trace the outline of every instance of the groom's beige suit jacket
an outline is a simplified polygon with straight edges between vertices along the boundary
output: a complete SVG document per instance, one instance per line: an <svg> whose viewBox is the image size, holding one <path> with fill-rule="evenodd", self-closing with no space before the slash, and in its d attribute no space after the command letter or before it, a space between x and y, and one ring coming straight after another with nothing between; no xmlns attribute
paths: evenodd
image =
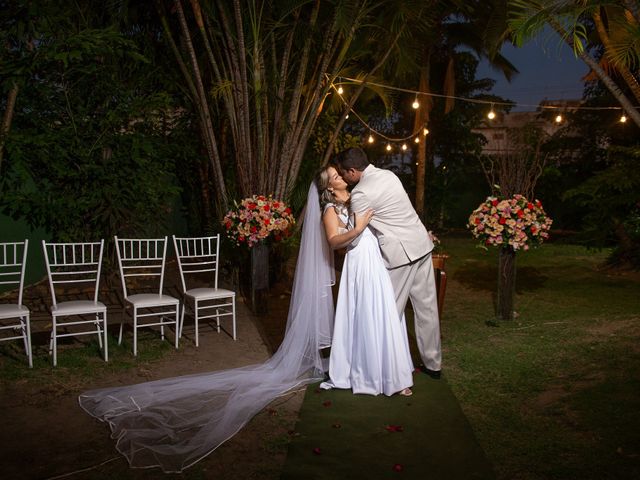
<svg viewBox="0 0 640 480"><path fill-rule="evenodd" d="M394 268L408 264L424 256L433 250L433 244L425 227L418 217L404 188L398 177L391 171L377 168L370 164L363 172L358 183L351 192L351 208L354 213L361 213L370 208L374 210L374 214L370 224L377 236L383 258L388 269Z"/></svg>

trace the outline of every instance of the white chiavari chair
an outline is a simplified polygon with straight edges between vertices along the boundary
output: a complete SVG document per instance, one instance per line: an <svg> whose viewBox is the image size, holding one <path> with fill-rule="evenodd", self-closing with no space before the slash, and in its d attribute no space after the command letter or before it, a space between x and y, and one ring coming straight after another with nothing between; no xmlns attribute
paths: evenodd
<svg viewBox="0 0 640 480"><path fill-rule="evenodd" d="M118 261L123 289L124 298L131 310L133 321L133 355L137 355L138 328L160 326L161 339L164 339L164 326L175 326L175 348L178 349L179 333L179 299L163 294L163 285L167 245L167 237L154 239L123 239L116 236L115 241ZM151 293L130 293L149 286L153 289ZM124 315L120 326L119 345L122 339ZM147 283L141 286L141 281Z"/></svg>
<svg viewBox="0 0 640 480"><path fill-rule="evenodd" d="M17 303L0 303L0 332L3 332L0 341L8 341L22 339L28 360L29 367L33 367L30 322L30 310L22 304L25 271L28 246L28 239L23 242L6 242L0 243L0 285L18 286Z"/></svg>
<svg viewBox="0 0 640 480"><path fill-rule="evenodd" d="M53 365L57 366L57 350L59 338L88 335L97 335L100 347L103 351L104 360L108 362L107 323L107 306L98 300L100 278L104 244L104 240L96 242L61 243L47 242L43 240L42 243L52 299L51 311L52 319L52 328L49 353L53 355ZM72 295L75 299L60 301L58 299L71 295L69 289L73 289ZM84 284L88 286L83 289L77 287Z"/></svg>
<svg viewBox="0 0 640 480"><path fill-rule="evenodd" d="M235 292L218 287L219 255L219 235L207 237L178 238L174 234L173 239L183 289L184 301L180 323L180 335L182 335L185 311L188 304L193 314L195 323L195 345L199 346L199 320L215 319L218 333L220 330L220 318L225 317L232 317L232 338L236 341L236 325ZM195 276L207 276L208 285L204 287L196 287L193 283Z"/></svg>

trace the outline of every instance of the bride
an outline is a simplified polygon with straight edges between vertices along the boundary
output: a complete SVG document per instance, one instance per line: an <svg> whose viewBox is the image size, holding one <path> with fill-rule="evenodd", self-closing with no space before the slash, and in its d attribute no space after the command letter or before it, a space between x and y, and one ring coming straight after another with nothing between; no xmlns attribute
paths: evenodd
<svg viewBox="0 0 640 480"><path fill-rule="evenodd" d="M86 412L109 425L118 451L126 457L131 467L146 468L158 466L166 473L180 472L202 459L235 434L256 414L279 396L296 387L306 384L319 382L324 379L320 349L330 345L334 316L334 307L331 287L334 283L333 253L325 235L316 183L312 182L309 191L284 340L275 354L264 363L234 369L170 378L128 386L99 389L85 392L79 396L79 404ZM352 304L342 301L343 308L352 308Z"/></svg>
<svg viewBox="0 0 640 480"><path fill-rule="evenodd" d="M347 247L337 302L333 338L330 358L329 381L321 383L321 388L335 388L352 389L353 393L377 395L382 393L389 396L398 393L405 396L411 395L413 365L410 355L405 321L398 316L391 280L383 261L376 237L367 226L374 212L370 211L355 217L355 225L350 225L347 205L349 198L347 185L333 166L327 166L316 178L323 214L323 221L328 243L334 249Z"/></svg>

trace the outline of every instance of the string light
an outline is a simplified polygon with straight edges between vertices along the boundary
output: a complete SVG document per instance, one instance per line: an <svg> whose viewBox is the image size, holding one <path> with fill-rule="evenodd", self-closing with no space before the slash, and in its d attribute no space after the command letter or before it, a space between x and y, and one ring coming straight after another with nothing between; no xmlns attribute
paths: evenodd
<svg viewBox="0 0 640 480"><path fill-rule="evenodd" d="M621 107L593 107L589 106L573 105L561 107L559 103L551 104L528 105L510 102L499 102L437 94L420 92L416 91L367 81L368 85L375 86L392 90L407 92L414 94L413 108L417 110L420 106L418 99L418 95L426 95L431 97L446 98L454 99L466 102L479 104L490 105L490 110L487 114L488 120L494 120L497 116L493 106L498 105L510 108L523 106L534 107L539 110L557 110L561 108L573 110L622 110L619 122L624 124L628 119ZM392 138L374 129L350 106L342 95L345 91L342 87L341 82L345 80L349 82L364 83L360 79L344 78L340 77L337 84L331 83L331 87L338 93L341 100L350 112L354 114L357 119L369 132L367 140L369 144L375 143L374 133L388 142L385 148L389 153L393 150L392 143L406 142L413 137L415 144L420 144L420 139L418 133L420 130L418 129L405 138ZM561 114L557 114L554 119L555 123L559 124L563 122L564 118ZM429 129L425 126L420 127L424 136L430 134ZM403 151L408 149L407 143L403 143L401 147ZM350 118L347 112L345 119ZM328 80L330 80L329 75L325 74Z"/></svg>
<svg viewBox="0 0 640 480"><path fill-rule="evenodd" d="M491 120L493 120L496 116L496 115L493 108L493 104L492 102L490 110L487 115L487 118Z"/></svg>
<svg viewBox="0 0 640 480"><path fill-rule="evenodd" d="M375 140L373 133L389 142L403 142L415 137L418 133L419 129L416 130L409 135L403 138L393 138L383 134L383 133L376 130L359 115L347 102L342 96L339 97L348 111L353 114L356 118L365 128L369 130L368 143L372 144ZM331 86L337 93L338 89L336 84L332 83ZM389 143L387 147L388 152L392 150L391 144ZM425 135L429 132L425 127L424 132ZM345 119L349 118L349 114L345 115Z"/></svg>
<svg viewBox="0 0 640 480"><path fill-rule="evenodd" d="M445 98L457 100L465 102L486 105L491 105L492 109L494 105L509 107L531 107L535 109L558 109L557 105L538 105L510 102L504 102L492 101L475 98L471 98L449 95L433 93L428 93L415 90L397 87L367 80L365 83L368 85L401 92L409 93L417 96L421 95L438 98ZM573 110L623 110L618 106L588 106L576 105L569 107ZM363 83L362 79L344 77L345 80L356 83ZM328 78L330 78L328 74L324 74Z"/></svg>

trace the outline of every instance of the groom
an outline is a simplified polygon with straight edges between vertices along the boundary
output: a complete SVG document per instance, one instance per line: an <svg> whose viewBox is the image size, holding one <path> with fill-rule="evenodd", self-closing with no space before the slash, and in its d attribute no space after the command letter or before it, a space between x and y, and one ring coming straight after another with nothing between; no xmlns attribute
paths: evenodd
<svg viewBox="0 0 640 480"><path fill-rule="evenodd" d="M402 317L409 297L413 306L416 338L419 351L427 374L433 377L439 378L441 367L441 356L440 333L434 271L431 258L433 244L425 228L414 209L398 177L391 171L377 168L370 164L364 151L359 148L350 148L337 154L334 160L341 176L348 184L354 186L351 192L351 210L356 213L363 212L370 208L375 211L370 223L378 239L379 245L394 288L398 313Z"/></svg>

